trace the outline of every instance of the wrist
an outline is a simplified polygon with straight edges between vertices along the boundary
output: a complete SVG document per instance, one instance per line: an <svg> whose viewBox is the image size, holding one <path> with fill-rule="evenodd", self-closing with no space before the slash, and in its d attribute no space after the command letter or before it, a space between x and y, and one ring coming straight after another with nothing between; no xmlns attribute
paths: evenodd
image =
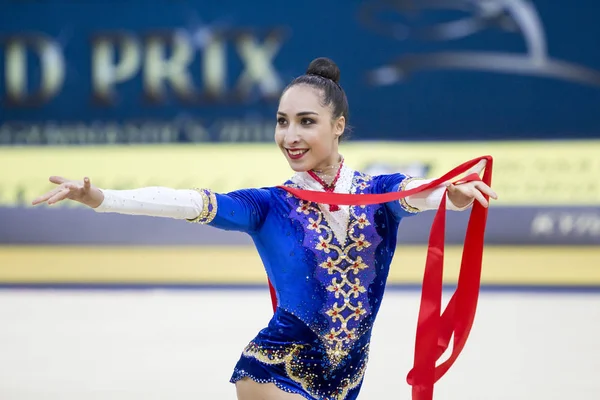
<svg viewBox="0 0 600 400"><path fill-rule="evenodd" d="M89 194L84 197L80 202L85 205L91 208L95 209L99 207L103 202L105 197L104 198L104 194L101 189L95 188L91 188Z"/></svg>

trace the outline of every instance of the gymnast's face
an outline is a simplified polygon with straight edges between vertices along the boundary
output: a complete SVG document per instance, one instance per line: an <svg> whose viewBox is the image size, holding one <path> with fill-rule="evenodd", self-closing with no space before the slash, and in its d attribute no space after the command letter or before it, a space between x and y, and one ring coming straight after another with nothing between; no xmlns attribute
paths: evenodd
<svg viewBox="0 0 600 400"><path fill-rule="evenodd" d="M345 128L345 121L344 116L333 120L331 105L322 106L321 91L308 85L298 84L288 89L281 97L277 117L277 123L275 133L275 141L283 153L292 169L297 172L312 170L319 170L335 164L339 161L338 145L339 139Z"/></svg>

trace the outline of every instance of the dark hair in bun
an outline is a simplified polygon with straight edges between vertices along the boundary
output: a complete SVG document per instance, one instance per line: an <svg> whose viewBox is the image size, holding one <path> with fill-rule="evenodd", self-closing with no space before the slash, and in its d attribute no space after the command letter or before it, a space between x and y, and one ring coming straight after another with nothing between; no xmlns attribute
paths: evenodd
<svg viewBox="0 0 600 400"><path fill-rule="evenodd" d="M296 85L302 84L307 85L322 91L321 105L326 106L330 106L332 110L332 117L336 119L344 115L347 125L349 116L348 103L346 95L339 83L340 79L340 70L336 64L330 58L315 58L309 65L305 74L294 79L283 92Z"/></svg>
<svg viewBox="0 0 600 400"><path fill-rule="evenodd" d="M306 75L316 75L331 80L335 83L339 84L340 76L340 70L338 66L331 60L327 58L317 58L311 62L306 72Z"/></svg>

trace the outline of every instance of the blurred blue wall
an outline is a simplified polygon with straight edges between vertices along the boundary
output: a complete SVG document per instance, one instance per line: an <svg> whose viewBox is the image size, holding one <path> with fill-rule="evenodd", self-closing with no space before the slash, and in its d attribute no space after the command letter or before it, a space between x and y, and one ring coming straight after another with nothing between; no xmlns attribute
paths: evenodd
<svg viewBox="0 0 600 400"><path fill-rule="evenodd" d="M349 96L354 139L446 140L600 138L600 54L596 48L600 35L600 4L593 0L576 0L568 4L551 0L479 1L344 0L288 2L265 0L260 2L232 1L83 1L0 1L0 144L27 144L238 141L271 141L277 95L292 78L303 73L311 59L320 56L332 57L342 69L342 83Z"/></svg>

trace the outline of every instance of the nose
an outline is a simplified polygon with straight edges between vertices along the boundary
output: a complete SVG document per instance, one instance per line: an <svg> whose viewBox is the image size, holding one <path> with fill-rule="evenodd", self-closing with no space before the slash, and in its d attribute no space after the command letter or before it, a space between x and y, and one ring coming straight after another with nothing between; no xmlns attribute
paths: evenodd
<svg viewBox="0 0 600 400"><path fill-rule="evenodd" d="M301 139L300 135L299 135L297 130L294 125L295 124L290 124L287 129L286 132L284 141L285 141L286 146L294 146L300 143Z"/></svg>

